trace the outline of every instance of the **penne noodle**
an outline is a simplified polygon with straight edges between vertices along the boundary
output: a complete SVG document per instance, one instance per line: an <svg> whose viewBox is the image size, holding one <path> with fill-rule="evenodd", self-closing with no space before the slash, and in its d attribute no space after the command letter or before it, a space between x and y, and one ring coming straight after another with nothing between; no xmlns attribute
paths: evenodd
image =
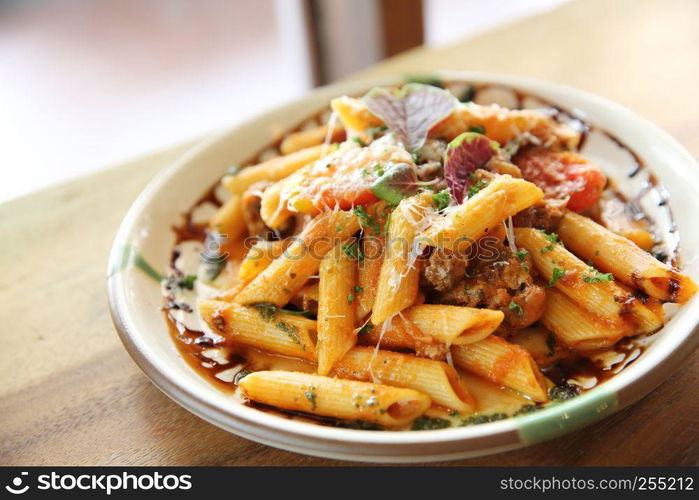
<svg viewBox="0 0 699 500"><path fill-rule="evenodd" d="M571 348L578 350L586 350L609 347L613 345L622 337L633 334L630 326L620 319L616 321L605 321L592 315L587 311L579 306L565 294L555 289L551 289L547 294L547 303L545 312L540 321L555 334L556 339Z"/></svg>
<svg viewBox="0 0 699 500"><path fill-rule="evenodd" d="M486 235L491 231L498 232L505 219L538 202L543 199L543 192L535 185L521 179L516 179L508 175L501 175L496 177L485 187L470 198L452 209L442 218L438 220L425 232L424 237L428 245L447 248L457 251L463 251L478 239Z"/></svg>
<svg viewBox="0 0 699 500"><path fill-rule="evenodd" d="M342 249L342 242L338 242L330 253L326 255L320 264L319 275L317 329L318 374L327 375L338 360L344 356L346 352L356 344L357 336L354 331L355 319L355 308L353 291L356 281L356 262L348 257Z"/></svg>
<svg viewBox="0 0 699 500"><path fill-rule="evenodd" d="M604 321L613 322L622 317L631 324L633 333L652 333L663 326L663 313L659 303L653 299L643 299L634 295L630 289L613 281L594 281L596 275L594 270L558 243L550 240L544 232L530 228L515 228L515 237L518 244L527 250L535 266L544 279L564 293L579 305L591 313L602 317Z"/></svg>
<svg viewBox="0 0 699 500"><path fill-rule="evenodd" d="M269 266L274 260L282 255L286 244L284 241L265 241L261 240L254 244L250 249L243 260L238 270L238 278L244 282L249 282L257 276Z"/></svg>
<svg viewBox="0 0 699 500"><path fill-rule="evenodd" d="M413 304L417 296L419 281L419 269L417 265L418 249L412 247L415 239L421 228L426 222L425 217L426 209L432 205L431 196L427 194L422 194L402 200L392 214L388 232L387 244L383 263L380 271L375 300L371 318L371 322L375 325L381 324L390 317Z"/></svg>
<svg viewBox="0 0 699 500"><path fill-rule="evenodd" d="M365 257L365 259L359 263L358 276L358 280L359 292L357 298L357 308L356 315L358 319L366 317L372 310L375 302L378 286L379 278L383 261L383 246L385 243L382 239L374 238L364 238L362 241L362 252Z"/></svg>
<svg viewBox="0 0 699 500"><path fill-rule="evenodd" d="M228 303L212 300L203 300L198 303L199 312L210 328L234 342L253 347L273 353L300 358L312 361L317 360L316 351L313 339L316 333L316 321L298 315L276 312L266 304L258 307L244 306L234 303Z"/></svg>
<svg viewBox="0 0 699 500"><path fill-rule="evenodd" d="M370 347L354 347L336 365L335 374L341 378L375 382L388 385L412 389L425 393L432 399L433 403L464 413L472 413L475 409L474 401L468 390L459 378L454 368L444 362L427 359L411 355L382 350L377 351Z"/></svg>
<svg viewBox="0 0 699 500"><path fill-rule="evenodd" d="M503 311L449 305L425 304L414 306L404 311L403 315L423 332L428 334L438 341L448 345L461 345L475 343L489 336L500 324L504 318Z"/></svg>
<svg viewBox="0 0 699 500"><path fill-rule="evenodd" d="M356 381L335 379L327 377L296 372L278 371L259 371L250 374L241 379L239 386L245 396L251 400L291 411L301 411L312 414L352 421L360 420L392 428L404 426L424 413L430 406L430 398L425 394L414 390Z"/></svg>
<svg viewBox="0 0 699 500"><path fill-rule="evenodd" d="M323 145L319 145L308 148L283 156L278 157L256 165L244 168L235 175L225 176L222 180L223 185L234 195L241 195L252 185L261 181L278 181L287 177L299 169L307 164L317 160L325 154Z"/></svg>
<svg viewBox="0 0 699 500"><path fill-rule="evenodd" d="M469 389L475 400L478 414L483 415L490 415L498 413L509 415L513 414L524 406L531 405L531 400L510 389L488 381L481 377L477 376L465 371L460 371L459 374L465 384Z"/></svg>
<svg viewBox="0 0 699 500"><path fill-rule="evenodd" d="M241 199L240 195L234 194L221 206L210 220L209 223L210 228L219 232L228 241L236 239L243 234L246 229L245 221L243 217Z"/></svg>
<svg viewBox="0 0 699 500"><path fill-rule="evenodd" d="M330 104L333 111L337 113L342 124L349 129L356 132L364 131L369 128L383 125L383 121L369 111L363 101L359 99L346 96L342 96L331 100Z"/></svg>
<svg viewBox="0 0 699 500"><path fill-rule="evenodd" d="M304 130L287 135L280 144L280 150L283 155L291 154L302 149L318 145L323 144L328 135L329 127L326 125L322 125L308 130ZM330 142L335 143L345 141L345 129L339 126L335 126L330 133Z"/></svg>
<svg viewBox="0 0 699 500"><path fill-rule="evenodd" d="M529 353L521 347L510 343L495 335L491 335L485 339L473 344L452 347L451 351L454 363L458 366L470 372L480 376L494 383L508 387L524 395L537 402L548 402L547 384L543 375Z"/></svg>
<svg viewBox="0 0 699 500"><path fill-rule="evenodd" d="M318 283L315 282L304 286L291 300L290 303L302 310L307 311L314 315L317 314L318 308Z"/></svg>
<svg viewBox="0 0 699 500"><path fill-rule="evenodd" d="M385 230L388 208L386 202L378 202L368 206L367 211L369 218L369 227L365 227L366 221L362 223L363 235L361 246L364 259L359 262L358 279L359 289L357 299L357 310L356 315L358 319L364 318L372 311L375 301L381 268L383 263L385 247Z"/></svg>
<svg viewBox="0 0 699 500"><path fill-rule="evenodd" d="M289 218L293 215L281 198L281 192L284 186L284 179L274 184L266 189L261 197L260 216L265 225L271 229L278 229L282 228Z"/></svg>
<svg viewBox="0 0 699 500"><path fill-rule="evenodd" d="M696 293L697 287L691 278L682 274L678 270L659 261L628 239L613 232L588 218L573 212L567 212L561 222L559 229L560 236L565 245L582 258L593 262L600 271L612 273L616 279L630 286L638 288L650 296L663 301L684 303Z"/></svg>
<svg viewBox="0 0 699 500"><path fill-rule="evenodd" d="M344 241L358 231L359 224L355 215L345 211L330 211L321 214L313 219L287 249L282 256L275 260L261 273L250 282L236 297L236 301L242 304L248 304L266 302L280 307L288 303L304 285L309 277L318 272L321 260L334 246L337 241Z"/></svg>
<svg viewBox="0 0 699 500"><path fill-rule="evenodd" d="M443 359L448 351L446 345L423 332L401 314L392 317L390 323L386 326L386 324L361 330L358 340L362 345L380 346L381 348L403 350L412 350L419 356L428 357L434 359Z"/></svg>
<svg viewBox="0 0 699 500"><path fill-rule="evenodd" d="M430 130L430 137L441 137L451 140L475 126L481 126L489 138L498 142L502 145L524 133L529 133L545 143L559 142L569 149L574 149L580 139L580 134L568 126L557 122L550 116L537 110L528 109L512 110L495 105L480 105L472 102L460 104L453 113Z"/></svg>

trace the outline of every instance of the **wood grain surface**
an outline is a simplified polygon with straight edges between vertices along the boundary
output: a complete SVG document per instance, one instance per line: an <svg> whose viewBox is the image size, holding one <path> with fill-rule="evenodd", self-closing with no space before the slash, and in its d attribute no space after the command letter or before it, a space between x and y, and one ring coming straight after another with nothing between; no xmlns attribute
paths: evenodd
<svg viewBox="0 0 699 500"><path fill-rule="evenodd" d="M107 257L116 229L133 199L154 174L180 156L192 142L0 206L0 465L343 465L348 463L304 456L270 448L226 433L185 411L157 390L134 365L119 342L108 313L105 284ZM699 32L694 24L699 17L699 1L583 0L446 48L414 50L354 76L360 78L392 73L411 73L441 69L471 69L533 76L569 84L601 94L631 108L665 128L696 155L699 151L699 114L696 85L699 80ZM699 356L696 352L670 379L637 404L600 423L554 441L506 453L444 464L453 465L696 465L699 461L698 410Z"/></svg>

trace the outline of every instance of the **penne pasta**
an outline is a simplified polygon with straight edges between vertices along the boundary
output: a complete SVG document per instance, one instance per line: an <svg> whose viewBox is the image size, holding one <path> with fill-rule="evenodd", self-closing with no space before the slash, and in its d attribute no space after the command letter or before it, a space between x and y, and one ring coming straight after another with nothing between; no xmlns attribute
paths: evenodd
<svg viewBox="0 0 699 500"><path fill-rule="evenodd" d="M504 313L500 311L477 308L448 305L428 304L414 306L404 311L403 315L423 332L428 334L438 341L448 345L463 345L477 342L489 336L500 324L504 318Z"/></svg>
<svg viewBox="0 0 699 500"><path fill-rule="evenodd" d="M222 183L233 195L241 195L252 185L261 181L278 181L285 178L294 172L307 164L317 160L322 157L325 153L323 145L319 145L308 148L252 166L244 168L234 175L226 176L222 179Z"/></svg>
<svg viewBox="0 0 699 500"><path fill-rule="evenodd" d="M494 335L473 344L452 347L451 351L454 363L458 366L470 372L485 378L493 383L506 386L524 395L537 402L548 402L547 384L543 375L529 353L521 347L510 343Z"/></svg>
<svg viewBox="0 0 699 500"><path fill-rule="evenodd" d="M370 112L362 100L346 96L342 96L331 100L331 107L338 116L343 125L355 132L361 132L369 128L379 126L383 124L382 120Z"/></svg>
<svg viewBox="0 0 699 500"><path fill-rule="evenodd" d="M267 304L261 304L257 307L244 306L234 303L228 303L211 300L204 300L199 302L198 307L201 316L211 329L228 338L234 342L264 350L272 353L295 357L313 361L317 359L316 350L313 339L316 333L316 321L297 315L277 312Z"/></svg>
<svg viewBox="0 0 699 500"><path fill-rule="evenodd" d="M357 298L357 308L356 315L358 319L366 317L372 310L375 302L380 274L383 261L383 246L385 243L382 239L376 238L365 238L362 242L362 252L365 257L365 259L359 263L358 276L358 280L359 292Z"/></svg>
<svg viewBox="0 0 699 500"><path fill-rule="evenodd" d="M477 411L479 415L488 415L499 414L512 415L524 406L531 405L531 399L527 398L512 390L501 385L490 382L481 377L477 376L465 371L460 371L459 374L473 396L476 402Z"/></svg>
<svg viewBox="0 0 699 500"><path fill-rule="evenodd" d="M539 272L546 281L568 296L579 305L591 313L602 317L606 321L613 322L622 317L631 324L633 333L650 333L660 328L663 323L663 314L660 305L653 299L643 299L634 295L630 289L613 281L607 276L601 277L597 271L593 269L567 250L552 237L539 230L528 228L515 228L515 237L518 244L526 249Z"/></svg>
<svg viewBox="0 0 699 500"><path fill-rule="evenodd" d="M210 220L209 223L210 228L219 232L228 241L236 239L244 233L246 227L242 212L241 198L240 195L234 194L221 206Z"/></svg>
<svg viewBox="0 0 699 500"><path fill-rule="evenodd" d="M286 250L282 256L274 261L260 274L251 281L236 297L236 301L242 304L248 304L264 302L271 303L280 307L288 303L293 297L304 285L308 278L318 272L321 260L334 246L335 242L346 240L359 229L359 224L355 215L349 212L341 211L330 211L322 214L315 218L306 226L301 234Z"/></svg>
<svg viewBox="0 0 699 500"><path fill-rule="evenodd" d="M611 272L616 279L630 286L638 288L650 296L660 300L684 303L696 293L697 287L692 279L673 268L659 261L628 239L613 232L588 218L573 212L567 212L561 222L559 229L560 236L565 245L582 258L590 261L603 272Z"/></svg>
<svg viewBox="0 0 699 500"><path fill-rule="evenodd" d="M482 424L535 411L550 402L571 399L605 381L590 371L590 361L615 375L642 353L646 337L663 327L666 302L686 303L697 291L696 283L677 269L650 256L666 225L649 224L644 203L631 213L625 208L626 192L574 148L581 136L570 125L569 113L558 110L511 109L477 104L501 95L502 89L450 79L437 86L418 83L374 89L361 98L334 98L328 125L319 125L318 111L262 150L258 164L224 176L216 190L199 198L175 229L177 238L161 288L164 308L182 356L217 385L261 410L276 408L294 418L354 429L422 430ZM223 187L231 196L202 227L202 219ZM526 94L515 90L510 99L530 109Z"/></svg>
<svg viewBox="0 0 699 500"><path fill-rule="evenodd" d="M378 202L369 206L366 211L367 215L362 222L363 235L361 247L364 258L358 265L358 283L357 308L356 315L358 319L364 318L372 311L376 296L380 273L384 258L385 246L385 230L388 208L386 202Z"/></svg>
<svg viewBox="0 0 699 500"><path fill-rule="evenodd" d="M545 312L540 321L555 334L556 339L571 348L579 350L586 350L609 347L624 336L633 334L632 329L620 317L617 321L610 320L606 321L594 316L579 306L565 294L555 289L551 289L547 294L547 303Z"/></svg>
<svg viewBox="0 0 699 500"><path fill-rule="evenodd" d="M467 248L478 239L486 235L491 231L497 232L505 219L538 202L543 199L543 192L535 185L521 179L516 179L508 175L499 175L473 196L451 210L442 218L437 220L424 234L425 241L428 245L462 251Z"/></svg>
<svg viewBox="0 0 699 500"><path fill-rule="evenodd" d="M329 136L331 143L342 142L345 138L345 129L339 126L334 126L328 135L329 127L325 124L311 129L304 130L287 135L282 141L280 145L280 150L283 155L290 154L303 149L318 145L323 144L327 137Z"/></svg>
<svg viewBox="0 0 699 500"><path fill-rule="evenodd" d="M444 362L427 359L407 354L398 353L366 347L354 347L336 364L335 373L338 377L356 380L371 381L392 386L402 387L416 390L425 393L431 398L433 403L464 413L471 413L476 409L473 398L452 367Z"/></svg>
<svg viewBox="0 0 699 500"><path fill-rule="evenodd" d="M381 324L390 317L413 304L417 296L419 281L419 270L417 264L417 249L413 248L413 244L417 235L426 223L425 216L426 209L432 205L431 195L423 194L404 199L393 212L389 226L386 251L380 272L371 320L374 325Z"/></svg>
<svg viewBox="0 0 699 500"><path fill-rule="evenodd" d="M428 357L434 359L444 359L448 349L445 344L436 340L428 334L423 332L401 314L391 317L390 323L374 327L370 324L360 330L358 340L360 344L375 346L380 345L381 348L401 350L412 350L419 356Z"/></svg>
<svg viewBox="0 0 699 500"><path fill-rule="evenodd" d="M344 356L346 352L356 344L357 336L354 331L355 317L355 308L353 291L356 281L356 262L346 255L342 248L342 242L338 242L333 249L325 256L320 265L319 273L317 331L318 374L327 375L337 361Z"/></svg>
<svg viewBox="0 0 699 500"><path fill-rule="evenodd" d="M303 412L350 421L360 420L364 422L374 423L391 428L404 426L425 412L431 404L430 398L425 394L414 390L356 381L335 379L327 377L296 372L276 371L259 371L250 374L241 379L239 386L245 396L254 401L286 410Z"/></svg>
<svg viewBox="0 0 699 500"><path fill-rule="evenodd" d="M265 225L271 229L278 229L282 228L292 215L292 213L281 198L281 192L284 187L284 181L282 180L274 184L266 189L261 197L260 216Z"/></svg>
<svg viewBox="0 0 699 500"><path fill-rule="evenodd" d="M238 270L238 278L244 282L249 282L257 276L269 266L274 260L282 255L286 244L284 241L265 241L261 240L254 244L250 249L243 260Z"/></svg>

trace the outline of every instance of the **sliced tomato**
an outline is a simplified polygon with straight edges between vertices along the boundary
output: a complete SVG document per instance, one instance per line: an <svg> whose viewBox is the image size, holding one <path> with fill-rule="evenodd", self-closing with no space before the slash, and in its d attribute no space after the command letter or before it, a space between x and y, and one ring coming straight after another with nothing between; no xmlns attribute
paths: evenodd
<svg viewBox="0 0 699 500"><path fill-rule="evenodd" d="M598 167L577 153L534 149L517 155L513 161L520 169L524 178L540 187L548 198L568 199L567 208L574 211L583 211L593 206L599 199L606 184L606 177Z"/></svg>

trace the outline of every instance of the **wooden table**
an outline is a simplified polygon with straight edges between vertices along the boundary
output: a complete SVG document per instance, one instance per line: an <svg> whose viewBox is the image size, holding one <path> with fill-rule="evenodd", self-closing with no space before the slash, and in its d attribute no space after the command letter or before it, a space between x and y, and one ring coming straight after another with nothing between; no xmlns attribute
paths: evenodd
<svg viewBox="0 0 699 500"><path fill-rule="evenodd" d="M197 418L166 398L142 375L120 344L107 311L105 284L107 254L121 219L138 192L157 171L177 159L192 142L0 206L0 464L53 465L90 464L143 465L339 465L343 462L313 458L269 448L231 435ZM355 77L446 69L468 69L527 75L570 84L606 96L650 118L679 139L694 154L699 153L699 115L697 95L699 40L699 1L584 0L568 4L556 10L442 49L418 49L375 66ZM699 384L699 354L695 354L675 375L642 401L597 425L556 440L514 452L451 463L477 465L696 465L699 461L696 388Z"/></svg>

